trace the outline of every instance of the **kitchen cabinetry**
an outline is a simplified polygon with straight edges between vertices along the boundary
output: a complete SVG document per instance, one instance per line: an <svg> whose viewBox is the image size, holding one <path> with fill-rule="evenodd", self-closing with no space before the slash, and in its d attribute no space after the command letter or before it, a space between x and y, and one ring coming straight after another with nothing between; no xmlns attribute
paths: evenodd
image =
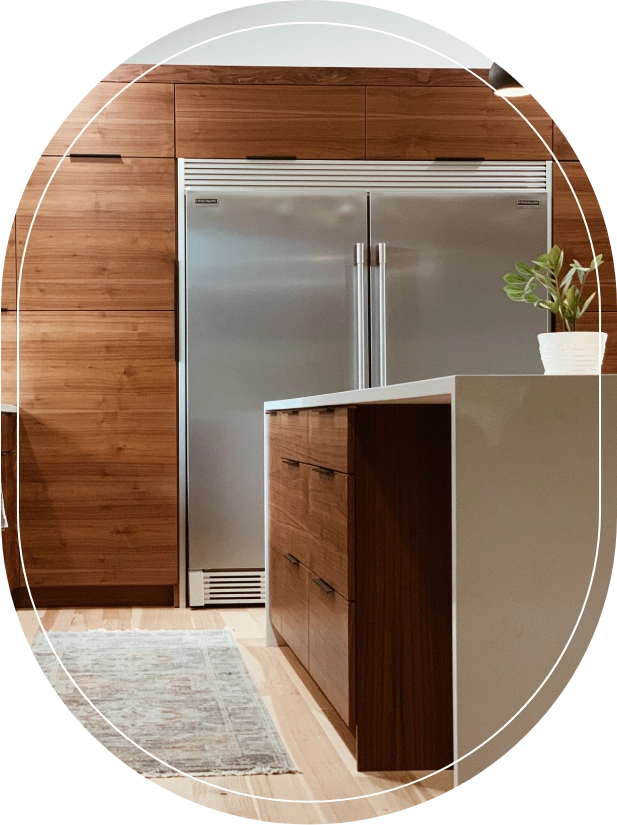
<svg viewBox="0 0 617 825"><path fill-rule="evenodd" d="M301 159L363 159L365 155L365 96L363 87L275 86L220 86L196 84L184 84L176 87L176 149L178 157L219 158L243 158L253 156L279 157L283 156Z"/></svg>
<svg viewBox="0 0 617 825"><path fill-rule="evenodd" d="M367 159L389 159L420 160L442 158L475 158L489 160L541 160L550 158L550 153L529 126L509 104L487 88L469 88L367 87ZM550 146L552 141L552 120L533 99L521 99L516 104Z"/></svg>
<svg viewBox="0 0 617 825"><path fill-rule="evenodd" d="M13 222L8 239L6 253L4 260L2 282L1 305L2 309L16 310L16 304L17 269L16 256L15 227L15 222Z"/></svg>
<svg viewBox="0 0 617 825"><path fill-rule="evenodd" d="M7 528L2 531L2 542L4 562L10 591L14 591L20 584L20 561L17 529L16 472L16 437L17 417L16 413L1 412L1 479L5 510L8 524Z"/></svg>
<svg viewBox="0 0 617 825"><path fill-rule="evenodd" d="M431 405L421 408L329 407L269 412L269 581L272 624L310 674L356 737L359 770L400 770L447 765L452 759L450 508L450 407ZM439 528L428 530L422 522L425 513Z"/></svg>
<svg viewBox="0 0 617 825"><path fill-rule="evenodd" d="M15 311L3 312L0 317L1 359L1 379L0 383L2 403L11 404L16 404L16 332L17 320Z"/></svg>
<svg viewBox="0 0 617 825"><path fill-rule="evenodd" d="M553 151L557 159L561 161L577 161L578 159L574 151L561 130L554 122L553 125Z"/></svg>

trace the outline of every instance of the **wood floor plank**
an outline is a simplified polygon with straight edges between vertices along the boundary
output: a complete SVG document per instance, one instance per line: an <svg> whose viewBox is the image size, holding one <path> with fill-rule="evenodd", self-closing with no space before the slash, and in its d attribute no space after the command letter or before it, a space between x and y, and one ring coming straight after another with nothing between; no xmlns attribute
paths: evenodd
<svg viewBox="0 0 617 825"><path fill-rule="evenodd" d="M33 609L18 609L16 612L22 629L30 646L40 629L39 621ZM46 611L42 610L38 612L42 620Z"/></svg>

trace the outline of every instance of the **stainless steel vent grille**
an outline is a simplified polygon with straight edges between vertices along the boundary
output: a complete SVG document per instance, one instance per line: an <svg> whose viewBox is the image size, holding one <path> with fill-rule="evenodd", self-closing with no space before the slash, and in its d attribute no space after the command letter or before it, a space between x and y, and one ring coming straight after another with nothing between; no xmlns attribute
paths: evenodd
<svg viewBox="0 0 617 825"><path fill-rule="evenodd" d="M374 189L378 188L469 189L547 191L548 167L547 162L463 161L411 161L407 162L387 161L372 162L358 161L275 161L184 159L184 180L186 188L221 187L298 187L312 186Z"/></svg>
<svg viewBox="0 0 617 825"><path fill-rule="evenodd" d="M190 606L245 604L265 604L265 570L232 571L218 570L216 571L190 571L189 578L189 588Z"/></svg>

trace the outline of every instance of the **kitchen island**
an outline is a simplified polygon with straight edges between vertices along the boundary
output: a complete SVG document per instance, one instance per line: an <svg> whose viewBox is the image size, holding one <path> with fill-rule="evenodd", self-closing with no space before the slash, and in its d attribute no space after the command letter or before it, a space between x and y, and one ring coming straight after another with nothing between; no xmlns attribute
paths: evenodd
<svg viewBox="0 0 617 825"><path fill-rule="evenodd" d="M289 644L356 737L358 770L434 770L454 763L455 782L462 783L495 761L527 733L556 699L577 667L597 624L607 590L614 553L617 512L617 377L575 376L453 376L404 384L266 403L266 498L269 587L270 644Z"/></svg>

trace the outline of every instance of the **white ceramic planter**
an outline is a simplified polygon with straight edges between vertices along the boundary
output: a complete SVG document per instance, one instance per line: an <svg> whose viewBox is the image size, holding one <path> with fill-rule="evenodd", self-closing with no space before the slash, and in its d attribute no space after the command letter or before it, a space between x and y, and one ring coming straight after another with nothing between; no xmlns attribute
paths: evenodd
<svg viewBox="0 0 617 825"><path fill-rule="evenodd" d="M540 352L546 375L600 374L608 334L604 332L556 332L538 334Z"/></svg>

